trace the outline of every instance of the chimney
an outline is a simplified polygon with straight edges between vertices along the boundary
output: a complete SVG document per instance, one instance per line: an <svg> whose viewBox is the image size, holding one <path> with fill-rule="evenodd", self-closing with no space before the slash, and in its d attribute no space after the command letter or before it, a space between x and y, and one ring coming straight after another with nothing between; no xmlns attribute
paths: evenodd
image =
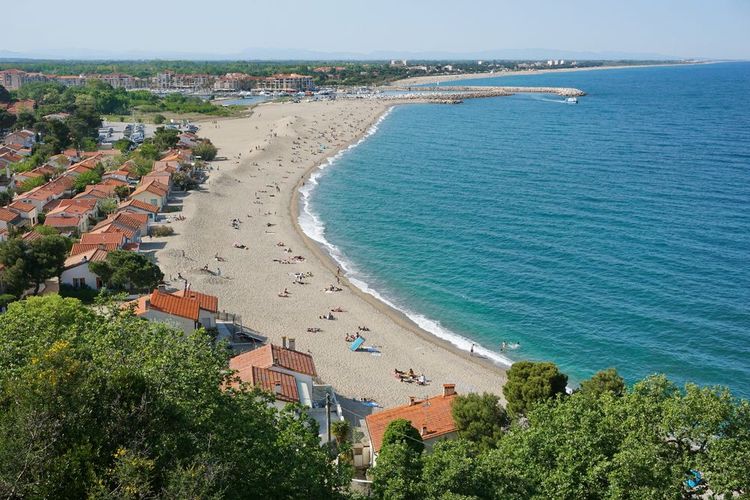
<svg viewBox="0 0 750 500"><path fill-rule="evenodd" d="M289 338L288 341L288 348L291 350L296 351L296 343L295 338Z"/></svg>
<svg viewBox="0 0 750 500"><path fill-rule="evenodd" d="M443 384L443 397L447 397L452 396L456 394L455 388L455 384Z"/></svg>
<svg viewBox="0 0 750 500"><path fill-rule="evenodd" d="M423 425L421 428L420 434L421 436L425 436L427 433L427 427Z"/></svg>
<svg viewBox="0 0 750 500"><path fill-rule="evenodd" d="M274 387L274 392L276 395L281 394L282 386L281 381L276 380Z"/></svg>
<svg viewBox="0 0 750 500"><path fill-rule="evenodd" d="M282 346L283 348L287 348L287 338L288 337L284 336L282 338Z"/></svg>
<svg viewBox="0 0 750 500"><path fill-rule="evenodd" d="M416 397L412 396L410 396L409 399L409 406L413 406L416 402Z"/></svg>
<svg viewBox="0 0 750 500"><path fill-rule="evenodd" d="M157 288L160 294L161 293L166 293L166 288L164 284L159 284Z"/></svg>

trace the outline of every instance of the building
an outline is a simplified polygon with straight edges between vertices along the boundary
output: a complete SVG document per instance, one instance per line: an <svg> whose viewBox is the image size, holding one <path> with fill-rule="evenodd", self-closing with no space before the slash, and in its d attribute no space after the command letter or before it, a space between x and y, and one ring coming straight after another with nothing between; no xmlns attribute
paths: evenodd
<svg viewBox="0 0 750 500"><path fill-rule="evenodd" d="M312 76L293 74L277 74L269 77L257 80L257 84L256 89L263 90L281 92L291 92L310 91L314 89L314 84Z"/></svg>
<svg viewBox="0 0 750 500"><path fill-rule="evenodd" d="M7 134L3 141L7 145L20 145L21 147L30 149L35 145L36 141L36 135L33 131L24 129L19 131L14 132Z"/></svg>
<svg viewBox="0 0 750 500"><path fill-rule="evenodd" d="M30 73L16 69L7 69L9 70L0 71L0 84L9 90L18 90L20 87L29 83L40 82L44 82L48 81L48 77L40 73Z"/></svg>
<svg viewBox="0 0 750 500"><path fill-rule="evenodd" d="M158 207L159 211L163 209L167 202L168 196L168 187L153 179L152 181L140 184L133 192L130 196L130 199L138 200Z"/></svg>
<svg viewBox="0 0 750 500"><path fill-rule="evenodd" d="M0 207L0 230L8 231L11 229L18 229L23 225L24 221L21 216L17 213L7 208Z"/></svg>
<svg viewBox="0 0 750 500"><path fill-rule="evenodd" d="M438 440L455 438L457 430L452 415L452 406L457 394L454 384L443 384L443 394L422 400L411 397L409 404L384 410L365 417L366 428L370 441L373 463L380 451L384 434L388 424L393 420L404 419L410 422L412 426L418 430L427 450L431 449Z"/></svg>
<svg viewBox="0 0 750 500"><path fill-rule="evenodd" d="M65 261L60 278L60 283L75 288L91 288L97 290L103 286L102 280L89 269L90 262L105 261L109 252L104 247L98 245L88 250L76 254L72 254Z"/></svg>
<svg viewBox="0 0 750 500"><path fill-rule="evenodd" d="M16 213L26 221L25 226L32 227L37 224L39 212L33 204L25 202L21 200L15 200L6 208Z"/></svg>
<svg viewBox="0 0 750 500"><path fill-rule="evenodd" d="M142 214L146 214L150 223L155 222L158 215L158 207L141 201L136 199L132 199L120 203L118 207L118 212L124 212Z"/></svg>
<svg viewBox="0 0 750 500"><path fill-rule="evenodd" d="M141 297L132 303L134 307L134 313L139 317L151 321L164 322L181 329L186 333L190 333L201 327L215 328L218 309L218 297L191 291L179 293L168 293L163 287L156 289L149 295Z"/></svg>

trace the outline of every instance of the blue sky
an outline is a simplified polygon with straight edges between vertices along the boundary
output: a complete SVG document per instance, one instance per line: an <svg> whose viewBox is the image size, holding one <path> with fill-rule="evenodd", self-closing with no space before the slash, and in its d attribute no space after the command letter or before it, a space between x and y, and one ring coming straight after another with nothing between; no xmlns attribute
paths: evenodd
<svg viewBox="0 0 750 500"><path fill-rule="evenodd" d="M129 0L125 2L82 0L35 0L26 14L13 16L0 35L0 51L32 52L73 49L105 50L115 52L145 51L151 54L182 52L213 54L235 54L251 48L309 49L326 52L388 53L415 52L465 53L482 51L539 48L594 52L654 53L682 57L731 58L750 59L750 0L554 0L504 1L380 0L372 2L353 0L283 1Z"/></svg>

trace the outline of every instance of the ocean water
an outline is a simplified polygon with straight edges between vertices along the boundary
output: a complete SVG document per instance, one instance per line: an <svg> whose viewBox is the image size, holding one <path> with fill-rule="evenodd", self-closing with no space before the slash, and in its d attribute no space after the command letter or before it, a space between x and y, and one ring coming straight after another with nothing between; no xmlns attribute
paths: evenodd
<svg viewBox="0 0 750 500"><path fill-rule="evenodd" d="M660 371L676 381L728 385L738 396L750 395L750 62L711 65L612 70L495 78L471 84L576 86L589 93L576 105L563 104L558 96L528 95L467 101L460 105L397 105L359 145L339 155L315 176L302 193L301 223L305 231L327 248L357 285L404 311L420 325L466 349L475 341L480 352L502 364L522 359L554 361L569 375L573 385L600 369L615 366L629 382ZM519 348L500 353L500 342L517 343Z"/></svg>

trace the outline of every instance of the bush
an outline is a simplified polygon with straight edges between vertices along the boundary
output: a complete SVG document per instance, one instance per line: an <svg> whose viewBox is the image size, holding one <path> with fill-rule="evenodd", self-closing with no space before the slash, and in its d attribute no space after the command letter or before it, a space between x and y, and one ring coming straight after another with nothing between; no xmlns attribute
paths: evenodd
<svg viewBox="0 0 750 500"><path fill-rule="evenodd" d="M209 141L205 141L192 149L193 155L197 157L200 156L200 159L204 161L212 161L216 156L218 151L216 147Z"/></svg>
<svg viewBox="0 0 750 500"><path fill-rule="evenodd" d="M166 226L153 226L150 231L152 237L159 237L170 236L174 234L173 228Z"/></svg>
<svg viewBox="0 0 750 500"><path fill-rule="evenodd" d="M66 297L75 298L86 304L93 304L100 293L96 290L88 287L76 288L66 284L60 284L59 296Z"/></svg>
<svg viewBox="0 0 750 500"><path fill-rule="evenodd" d="M153 122L158 125L162 124L166 121L166 117L164 115L160 114L156 114L153 118Z"/></svg>
<svg viewBox="0 0 750 500"><path fill-rule="evenodd" d="M0 294L0 310L4 309L7 305L16 300L16 296L9 294Z"/></svg>

